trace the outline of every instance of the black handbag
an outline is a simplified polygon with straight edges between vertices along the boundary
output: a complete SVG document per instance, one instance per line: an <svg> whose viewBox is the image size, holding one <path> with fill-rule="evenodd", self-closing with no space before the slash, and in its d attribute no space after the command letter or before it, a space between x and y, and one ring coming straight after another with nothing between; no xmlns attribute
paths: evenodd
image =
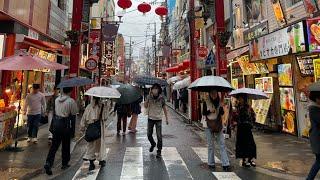
<svg viewBox="0 0 320 180"><path fill-rule="evenodd" d="M54 114L52 120L49 130L52 134L55 134L62 133L62 134L70 132L71 128L71 118L69 117L61 117Z"/></svg>
<svg viewBox="0 0 320 180"><path fill-rule="evenodd" d="M84 138L87 142L91 142L96 140L100 138L101 138L101 124L103 109L103 105L102 105L99 117L99 119L93 123L89 124L86 130Z"/></svg>
<svg viewBox="0 0 320 180"><path fill-rule="evenodd" d="M48 116L41 116L40 124L41 122L41 124L45 124L48 123Z"/></svg>

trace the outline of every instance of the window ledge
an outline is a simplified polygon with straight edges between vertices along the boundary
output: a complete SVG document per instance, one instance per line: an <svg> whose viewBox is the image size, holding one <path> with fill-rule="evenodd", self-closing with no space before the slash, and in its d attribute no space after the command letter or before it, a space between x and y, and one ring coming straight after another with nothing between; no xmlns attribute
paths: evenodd
<svg viewBox="0 0 320 180"><path fill-rule="evenodd" d="M297 3L287 8L286 7L286 11L291 11L296 8L303 5L303 1L301 1Z"/></svg>

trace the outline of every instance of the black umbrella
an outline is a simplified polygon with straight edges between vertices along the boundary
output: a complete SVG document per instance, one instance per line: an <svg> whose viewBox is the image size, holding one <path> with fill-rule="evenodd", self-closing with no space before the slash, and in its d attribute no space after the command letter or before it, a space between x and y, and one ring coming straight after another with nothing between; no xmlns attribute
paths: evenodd
<svg viewBox="0 0 320 180"><path fill-rule="evenodd" d="M63 81L58 85L58 88L72 87L83 86L93 84L93 81L91 79L83 77L73 77L75 78L71 78Z"/></svg>
<svg viewBox="0 0 320 180"><path fill-rule="evenodd" d="M142 97L140 93L137 88L129 84L122 84L124 85L119 85L121 86L116 89L120 92L121 96L117 101L118 104L130 104L138 100Z"/></svg>
<svg viewBox="0 0 320 180"><path fill-rule="evenodd" d="M140 85L151 85L156 84L156 83L161 85L162 86L167 86L168 84L166 80L160 79L155 77L149 76L139 76L135 78L134 79L133 81Z"/></svg>

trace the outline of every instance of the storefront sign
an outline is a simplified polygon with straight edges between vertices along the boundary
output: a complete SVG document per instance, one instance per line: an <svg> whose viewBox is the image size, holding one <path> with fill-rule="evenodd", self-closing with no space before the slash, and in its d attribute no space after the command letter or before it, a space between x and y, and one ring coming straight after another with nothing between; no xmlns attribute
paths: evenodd
<svg viewBox="0 0 320 180"><path fill-rule="evenodd" d="M298 56L296 57L298 62L301 74L305 75L309 75L310 76L314 75L314 71L313 60L314 59L313 56ZM317 55L316 57L318 57Z"/></svg>
<svg viewBox="0 0 320 180"><path fill-rule="evenodd" d="M310 119L309 114L308 108L310 103L311 102L303 102L299 101L298 104L298 110L299 108L298 115L299 131L301 136L305 137L309 137L309 131L311 127Z"/></svg>
<svg viewBox="0 0 320 180"><path fill-rule="evenodd" d="M272 98L273 97L272 94L268 94L269 98L269 99L256 100L252 100L252 108L254 111L256 115L256 122L260 124L266 124L266 121L270 106Z"/></svg>
<svg viewBox="0 0 320 180"><path fill-rule="evenodd" d="M206 57L208 53L208 49L206 47L202 46L198 47L198 55L201 59L202 58Z"/></svg>
<svg viewBox="0 0 320 180"><path fill-rule="evenodd" d="M283 125L283 131L292 134L296 134L296 126L295 103L294 92L293 88L279 88L280 90L280 96L281 110L281 114Z"/></svg>
<svg viewBox="0 0 320 180"><path fill-rule="evenodd" d="M116 39L119 26L118 24L112 24L105 22L103 24L103 41L114 41Z"/></svg>
<svg viewBox="0 0 320 180"><path fill-rule="evenodd" d="M90 11L90 0L84 0L83 3L82 18L82 22L86 22L89 23Z"/></svg>
<svg viewBox="0 0 320 180"><path fill-rule="evenodd" d="M250 42L250 41L263 35L269 34L268 33L268 22L267 21L260 23L260 24L249 29L244 31L243 33L244 37L244 43L246 44Z"/></svg>
<svg viewBox="0 0 320 180"><path fill-rule="evenodd" d="M28 32L28 37L38 40L39 38L39 34L35 31L31 29L29 29Z"/></svg>
<svg viewBox="0 0 320 180"><path fill-rule="evenodd" d="M247 55L243 56L241 56L241 57L237 59L237 61L239 64L242 70L244 75L257 74L259 73L257 67L256 68L255 63L250 63L249 60L249 56Z"/></svg>
<svg viewBox="0 0 320 180"><path fill-rule="evenodd" d="M275 16L277 21L282 27L283 24L284 26L286 22L285 19L282 8L280 2L280 0L269 0L271 1L274 13Z"/></svg>
<svg viewBox="0 0 320 180"><path fill-rule="evenodd" d="M316 59L313 61L314 65L314 70L315 82L320 81L320 59Z"/></svg>
<svg viewBox="0 0 320 180"><path fill-rule="evenodd" d="M97 67L97 61L95 59L89 58L85 63L85 68L91 71L95 70Z"/></svg>
<svg viewBox="0 0 320 180"><path fill-rule="evenodd" d="M278 64L278 69L279 85L282 86L293 86L293 83L292 68L291 64L280 64L279 66Z"/></svg>
<svg viewBox="0 0 320 180"><path fill-rule="evenodd" d="M227 60L231 60L235 58L240 56L248 51L249 51L249 46L247 46L234 50L227 54Z"/></svg>
<svg viewBox="0 0 320 180"><path fill-rule="evenodd" d="M287 55L290 53L297 53L306 51L303 23L301 22L290 26L259 38L251 41L250 44L250 56L251 61L261 60L262 59L267 59Z"/></svg>
<svg viewBox="0 0 320 180"><path fill-rule="evenodd" d="M100 58L100 30L92 30L90 31L89 44L89 57L94 58Z"/></svg>
<svg viewBox="0 0 320 180"><path fill-rule="evenodd" d="M320 52L320 27L319 22L320 24L320 18L318 17L319 18L309 19L307 21L307 31L308 35L309 51L312 52Z"/></svg>

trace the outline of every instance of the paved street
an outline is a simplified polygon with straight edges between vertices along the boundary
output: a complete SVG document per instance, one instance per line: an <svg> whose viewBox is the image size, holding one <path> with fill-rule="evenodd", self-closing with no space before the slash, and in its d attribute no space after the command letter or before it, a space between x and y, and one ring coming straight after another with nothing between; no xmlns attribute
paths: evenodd
<svg viewBox="0 0 320 180"><path fill-rule="evenodd" d="M199 180L203 179L248 179L252 180L257 179L262 180L273 179L277 178L258 173L252 170L240 168L237 161L231 157L233 168L233 172L223 172L219 161L220 157L218 153L216 158L217 162L217 167L215 172L211 172L206 166L207 156L206 143L201 141L200 137L191 131L192 130L178 119L181 118L171 110L169 111L170 125L163 125L164 146L162 159L156 159L155 153L148 153L149 145L146 133L146 126L147 120L145 115L141 114L139 117L138 132L136 135L132 134L117 136L115 131L114 122L109 128L110 130L107 139L108 154L106 167L100 170L98 164L96 170L88 173L88 162L81 161L73 168L71 168L66 172L54 179L105 179L109 180L130 179L157 179L161 180L174 179L195 179Z"/></svg>

